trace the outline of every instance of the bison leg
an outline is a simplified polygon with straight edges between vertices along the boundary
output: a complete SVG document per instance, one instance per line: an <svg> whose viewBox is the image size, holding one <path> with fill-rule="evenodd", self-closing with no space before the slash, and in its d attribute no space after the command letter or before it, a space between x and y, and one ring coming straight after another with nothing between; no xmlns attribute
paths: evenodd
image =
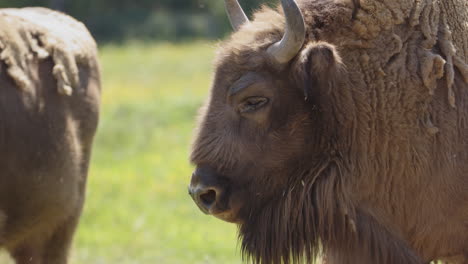
<svg viewBox="0 0 468 264"><path fill-rule="evenodd" d="M18 245L8 249L16 264L68 264L68 253L76 226L80 215L78 214L68 218L68 219L55 228L49 236L44 234L40 235L36 234L26 239Z"/></svg>
<svg viewBox="0 0 468 264"><path fill-rule="evenodd" d="M10 250L10 253L16 264L47 264L43 262L42 261L42 252L41 248L35 245L36 246L28 245L21 245L12 250Z"/></svg>
<svg viewBox="0 0 468 264"><path fill-rule="evenodd" d="M45 245L42 259L44 264L64 264L68 263L68 255L74 233L79 219L79 215L74 215L66 220L66 221L55 230L52 236Z"/></svg>

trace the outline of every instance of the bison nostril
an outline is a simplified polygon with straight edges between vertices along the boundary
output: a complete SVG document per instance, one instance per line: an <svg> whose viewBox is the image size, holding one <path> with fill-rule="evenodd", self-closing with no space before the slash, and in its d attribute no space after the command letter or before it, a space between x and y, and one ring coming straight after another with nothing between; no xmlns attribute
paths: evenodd
<svg viewBox="0 0 468 264"><path fill-rule="evenodd" d="M211 189L210 189L205 192L199 195L201 201L203 202L205 206L209 207L213 205L216 201L216 198L217 194L215 190Z"/></svg>

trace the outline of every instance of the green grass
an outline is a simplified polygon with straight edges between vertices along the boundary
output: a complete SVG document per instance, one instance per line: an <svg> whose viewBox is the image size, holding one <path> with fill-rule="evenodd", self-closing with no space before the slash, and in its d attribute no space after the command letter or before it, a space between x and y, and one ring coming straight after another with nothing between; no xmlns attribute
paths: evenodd
<svg viewBox="0 0 468 264"><path fill-rule="evenodd" d="M211 75L211 64L214 52L214 44L202 42L189 44L155 44L133 43L123 46L105 46L101 48L103 86L102 111L100 126L95 143L88 187L86 206L74 242L71 264L147 264L162 264L241 263L237 245L236 226L202 214L196 207L187 193L187 187L193 169L188 162L190 143L197 110L208 94Z"/></svg>

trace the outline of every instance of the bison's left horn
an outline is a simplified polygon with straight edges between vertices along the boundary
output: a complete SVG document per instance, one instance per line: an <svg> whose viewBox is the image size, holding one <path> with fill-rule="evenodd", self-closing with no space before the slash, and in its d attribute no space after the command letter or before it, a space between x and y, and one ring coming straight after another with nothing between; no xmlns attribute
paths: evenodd
<svg viewBox="0 0 468 264"><path fill-rule="evenodd" d="M303 17L301 12L294 0L281 0L281 2L284 12L286 20L285 34L281 40L268 48L268 52L278 63L283 64L289 62L298 53L302 46L304 42L305 38L305 25Z"/></svg>
<svg viewBox="0 0 468 264"><path fill-rule="evenodd" d="M241 26L249 21L242 8L238 2L237 0L225 0L225 6L229 19L234 30L235 31L237 31Z"/></svg>

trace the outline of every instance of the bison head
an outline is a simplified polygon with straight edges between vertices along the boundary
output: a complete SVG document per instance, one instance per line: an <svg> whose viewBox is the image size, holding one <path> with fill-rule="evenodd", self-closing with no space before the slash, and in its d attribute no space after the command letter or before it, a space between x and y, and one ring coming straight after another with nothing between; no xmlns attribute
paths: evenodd
<svg viewBox="0 0 468 264"><path fill-rule="evenodd" d="M292 259L305 257L312 259L318 244L314 229L314 203L320 203L314 197L315 183L326 170L331 170L330 164L334 154L330 142L334 137L327 114L331 111L330 103L327 99L330 89L340 72L340 60L333 46L324 42L304 41L308 39L303 17L299 8L293 0L281 0L283 12L265 8L256 14L254 21L249 21L236 1L226 1L226 6L232 25L237 31L230 39L220 46L216 62L215 74L208 104L203 108L191 159L197 167L192 176L189 192L200 209L223 220L239 224L244 253L258 263L287 263Z"/></svg>

